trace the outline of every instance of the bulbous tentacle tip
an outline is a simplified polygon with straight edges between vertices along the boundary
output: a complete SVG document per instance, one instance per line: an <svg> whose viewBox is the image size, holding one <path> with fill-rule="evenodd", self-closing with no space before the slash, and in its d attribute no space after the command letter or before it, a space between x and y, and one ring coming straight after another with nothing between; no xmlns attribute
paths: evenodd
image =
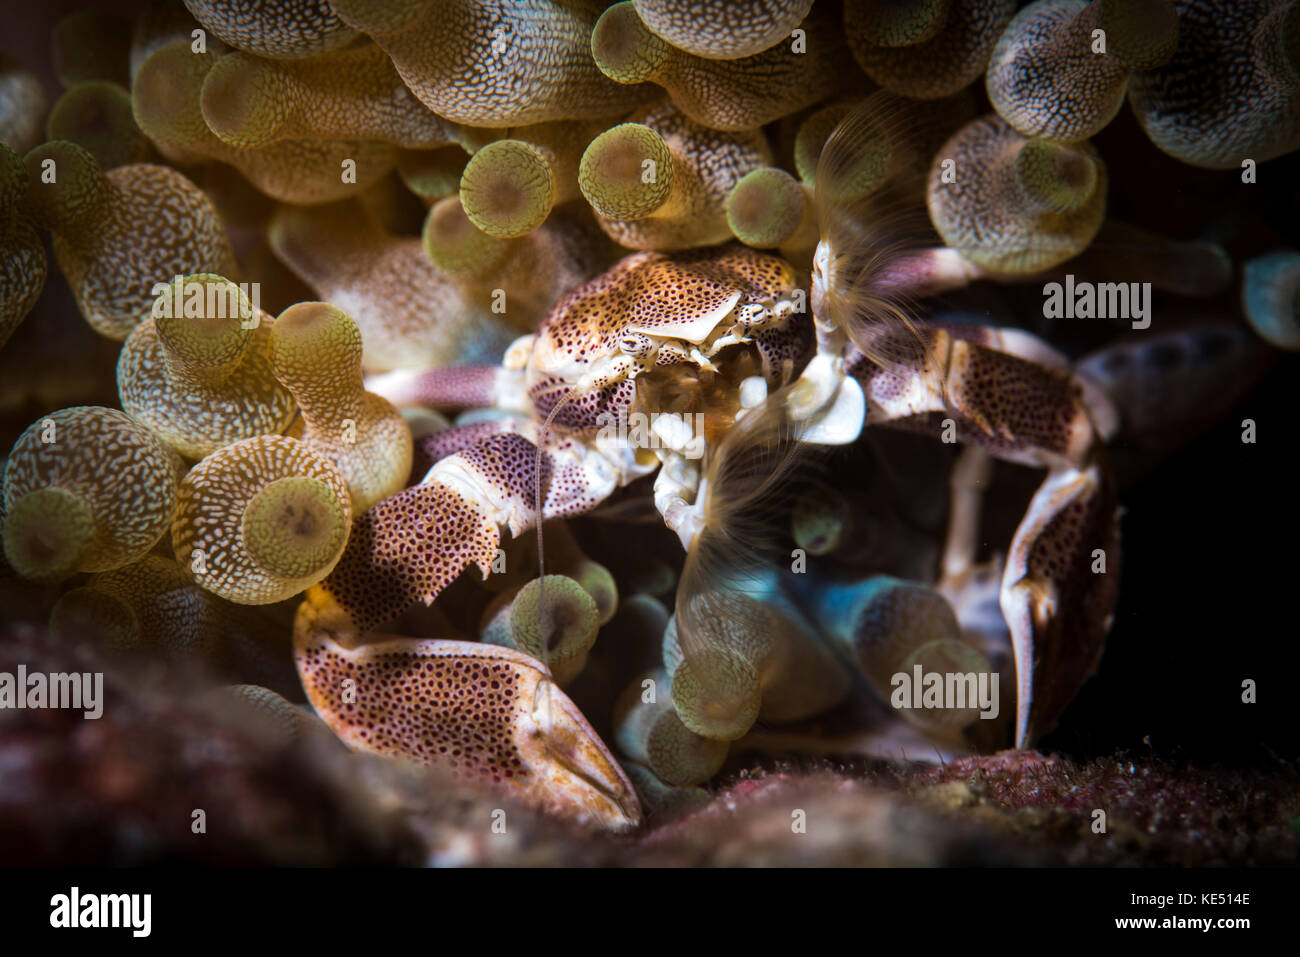
<svg viewBox="0 0 1300 957"><path fill-rule="evenodd" d="M651 80L671 57L674 50L664 40L654 34L644 23L630 0L609 6L597 21L591 37L591 51L596 64L604 74L619 83L630 84Z"/></svg>
<svg viewBox="0 0 1300 957"><path fill-rule="evenodd" d="M689 730L702 737L720 741L732 741L743 737L757 720L762 703L762 690L757 671L741 657L723 652L706 652L693 655L678 665L672 677L672 703L681 721Z"/></svg>
<svg viewBox="0 0 1300 957"><path fill-rule="evenodd" d="M134 420L116 409L84 406L58 410L30 425L10 450L5 473L5 550L16 571L39 580L60 580L75 572L101 572L137 561L155 545L171 521L176 502L177 463L158 440ZM120 493L123 487L135 490L129 497Z"/></svg>
<svg viewBox="0 0 1300 957"><path fill-rule="evenodd" d="M200 93L205 78L218 59L216 53L195 54L188 41L178 41L161 46L150 53L141 64L133 79L131 88L133 113L141 129L153 140L180 147L198 145L213 135L204 122L200 105Z"/></svg>
<svg viewBox="0 0 1300 957"><path fill-rule="evenodd" d="M1016 152L1014 163L1015 176L1032 202L1049 212L1066 213L1077 211L1090 202L1096 191L1099 178L1099 160L1087 153L1069 146L1042 139L1033 139L1025 142L1022 148Z"/></svg>
<svg viewBox="0 0 1300 957"><path fill-rule="evenodd" d="M203 117L210 130L224 141L238 147L257 147L273 141L289 105L274 65L244 53L232 53L218 59L204 77L199 100Z"/></svg>
<svg viewBox="0 0 1300 957"><path fill-rule="evenodd" d="M599 613L595 601L577 581L564 575L548 575L526 583L513 600L509 615L511 644L556 669L584 656L594 646L599 628Z"/></svg>
<svg viewBox="0 0 1300 957"><path fill-rule="evenodd" d="M801 495L796 501L792 515L792 531L796 545L812 555L824 555L834 552L840 545L849 529L849 506L843 496L831 489L819 489L812 493Z"/></svg>
<svg viewBox="0 0 1300 957"><path fill-rule="evenodd" d="M398 159L397 172L407 188L428 205L458 192L467 160L466 151L457 145L433 150L405 150Z"/></svg>
<svg viewBox="0 0 1300 957"><path fill-rule="evenodd" d="M1132 74L1128 90L1129 104L1148 137L1164 152L1187 164L1212 169L1240 169L1245 159L1261 163L1294 151L1300 144L1296 97L1300 84L1300 12L1294 3L1253 0L1226 5L1181 0L1178 4L1178 43L1168 62Z"/></svg>
<svg viewBox="0 0 1300 957"><path fill-rule="evenodd" d="M662 136L644 124L624 123L601 134L590 143L582 157L579 170L579 188L588 201L599 213L614 219L634 220L651 215L668 201L673 189L674 175L673 156Z"/></svg>
<svg viewBox="0 0 1300 957"><path fill-rule="evenodd" d="M728 224L736 238L747 245L763 248L780 246L794 236L805 218L807 204L803 187L789 173L774 167L765 167L751 171L739 180L728 195L725 207Z"/></svg>
<svg viewBox="0 0 1300 957"><path fill-rule="evenodd" d="M469 218L459 195L452 195L435 202L426 217L421 236L423 250L431 263L440 270L452 276L472 280L488 276L500 269L512 248L510 240L485 232Z"/></svg>
<svg viewBox="0 0 1300 957"><path fill-rule="evenodd" d="M275 576L293 579L307 577L330 565L342 549L348 533L348 516L334 492L325 482L306 476L287 476L275 480L262 487L247 504L242 515L241 530L249 555L258 566Z"/></svg>
<svg viewBox="0 0 1300 957"><path fill-rule="evenodd" d="M188 368L224 369L239 361L245 354L256 314L252 303L236 283L216 274L194 274L173 279L155 302L168 306L177 301L198 304L197 308L189 310L155 309L154 325L160 342L171 357Z"/></svg>
<svg viewBox="0 0 1300 957"><path fill-rule="evenodd" d="M912 4L878 3L873 0L852 0L845 7L845 32L855 60L868 76L886 90L906 97L928 100L944 98L963 89L983 73L989 61L990 54L1016 10L1014 0L953 0Z"/></svg>
<svg viewBox="0 0 1300 957"><path fill-rule="evenodd" d="M1263 338L1275 346L1292 351L1300 351L1300 252L1293 250L1278 250L1246 262L1243 273L1242 299L1244 312L1253 329Z"/></svg>
<svg viewBox="0 0 1300 957"><path fill-rule="evenodd" d="M795 135L793 152L796 173L804 183L815 188L817 167L825 144L837 126L861 102L852 100L832 103L814 110L801 122Z"/></svg>
<svg viewBox="0 0 1300 957"><path fill-rule="evenodd" d="M361 353L361 335L355 323L343 310L332 304L324 302L298 302L281 312L270 328L268 353L277 375L288 375L302 363L310 362L318 353L325 353L331 362L360 365Z"/></svg>
<svg viewBox="0 0 1300 957"><path fill-rule="evenodd" d="M557 198L558 186L555 173L544 152L529 142L507 139L488 144L474 154L465 166L460 185L460 201L467 217L479 229L491 236L508 239L528 234L544 222Z"/></svg>
<svg viewBox="0 0 1300 957"><path fill-rule="evenodd" d="M931 676L973 676L976 686L1000 691L1000 683L992 685L992 664L985 655L965 640L959 621L950 604L938 590L927 585L886 575L875 575L860 582L820 586L814 581L809 589L812 607L823 632L854 662L880 700L889 704L900 716L919 729L947 735L967 727L982 715L975 692L959 701L947 700L923 701L922 691ZM914 681L918 668L923 681Z"/></svg>
<svg viewBox="0 0 1300 957"><path fill-rule="evenodd" d="M1176 53L1179 37L1179 20L1177 7L1174 0L1098 0L1097 26L1105 31L1108 52L1130 70L1137 71L1149 70L1164 65Z"/></svg>
<svg viewBox="0 0 1300 957"><path fill-rule="evenodd" d="M913 687L912 706L898 710L904 718L921 729L943 733L959 731L982 719L982 706L989 705L988 715L996 717L1001 711L1001 703L992 699L981 701L980 686L1001 697L1001 680L995 685L990 683L994 668L987 656L960 638L947 638L928 642L918 647L900 663L898 674L914 675L919 666L922 677L922 687ZM962 682L962 700L944 700L939 707L924 707L924 676L941 675L947 688L951 676Z"/></svg>
<svg viewBox="0 0 1300 957"><path fill-rule="evenodd" d="M920 583L882 575L869 578L853 591L850 619L839 634L848 639L863 671L881 688L888 688L890 678L919 647L930 642L952 640L960 637L960 628L951 607L936 590Z"/></svg>
<svg viewBox="0 0 1300 957"><path fill-rule="evenodd" d="M584 558L565 568L563 573L578 583L587 594L591 597L597 608L598 622L600 626L607 624L617 612L619 605L619 589L613 574L604 566L594 561Z"/></svg>
<svg viewBox="0 0 1300 957"><path fill-rule="evenodd" d="M674 46L694 55L708 59L733 60L761 53L783 40L807 17L813 6L813 0L769 0L760 4L738 6L728 0L710 0L702 3L697 0L632 0L635 11L653 33Z"/></svg>
<svg viewBox="0 0 1300 957"><path fill-rule="evenodd" d="M286 599L323 580L334 568L344 552L352 520L351 502L345 480L333 466L293 438L273 434L235 442L205 457L182 481L172 535L177 560L199 586L239 604L265 604Z"/></svg>
<svg viewBox="0 0 1300 957"><path fill-rule="evenodd" d="M1032 273L1054 266L1081 253L1092 241L1104 221L1108 182L1105 165L1088 142L1068 144L1023 136L995 114L967 123L941 147L931 168L927 190L927 206L933 226L946 243L978 267L1000 273ZM965 172L954 180L947 172L952 162Z"/></svg>
<svg viewBox="0 0 1300 957"><path fill-rule="evenodd" d="M78 571L95 535L94 515L84 500L66 489L48 487L35 490L19 498L9 507L4 524L4 548L9 564L23 577L42 582L53 582L66 579Z"/></svg>
<svg viewBox="0 0 1300 957"><path fill-rule="evenodd" d="M47 134L51 140L65 140L75 142L87 149L105 171L131 163L148 161L152 153L148 141L136 123L132 112L130 96L125 88L113 82L95 80L78 84L68 89L55 104L47 123Z"/></svg>
<svg viewBox="0 0 1300 957"><path fill-rule="evenodd" d="M991 56L985 78L989 98L997 112L1024 135L1042 136L1063 142L1074 142L1096 135L1113 120L1122 106L1131 73L1162 65L1172 57L1178 44L1178 15L1172 0L1102 0L1087 4L1073 0L1043 0L1023 8L1003 32ZM1043 84L1042 77L1049 74L1056 78L1052 84Z"/></svg>
<svg viewBox="0 0 1300 957"><path fill-rule="evenodd" d="M919 3L893 0L850 0L846 3L845 26L847 31L861 37L862 42L879 47L905 47L931 40L946 23L953 0L925 0Z"/></svg>
<svg viewBox="0 0 1300 957"><path fill-rule="evenodd" d="M27 210L38 225L53 230L67 227L100 208L104 200L106 184L102 168L93 155L83 147L68 140L51 140L34 148L23 157L28 176Z"/></svg>
<svg viewBox="0 0 1300 957"><path fill-rule="evenodd" d="M637 676L629 683L617 700L614 711L615 740L621 751L634 762L644 765L661 781L674 787L689 787L706 781L721 768L729 750L728 742L703 737L688 729L675 712L667 694L670 684L667 673L660 669Z"/></svg>

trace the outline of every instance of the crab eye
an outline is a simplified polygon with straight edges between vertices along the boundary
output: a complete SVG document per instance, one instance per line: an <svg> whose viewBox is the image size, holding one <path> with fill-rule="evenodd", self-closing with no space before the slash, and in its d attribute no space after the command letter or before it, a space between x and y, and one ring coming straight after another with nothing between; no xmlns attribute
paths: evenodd
<svg viewBox="0 0 1300 957"><path fill-rule="evenodd" d="M652 350L653 342L649 336L641 333L627 332L622 335L619 342L619 347L624 354L637 358L647 355Z"/></svg>
<svg viewBox="0 0 1300 957"><path fill-rule="evenodd" d="M748 303L740 308L738 316L738 324L745 328L751 328L761 323L765 317L766 311L761 303Z"/></svg>

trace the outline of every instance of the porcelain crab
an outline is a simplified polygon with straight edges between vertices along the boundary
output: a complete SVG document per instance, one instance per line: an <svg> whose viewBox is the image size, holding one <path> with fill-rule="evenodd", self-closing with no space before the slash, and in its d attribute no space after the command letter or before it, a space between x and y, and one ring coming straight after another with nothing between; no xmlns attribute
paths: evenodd
<svg viewBox="0 0 1300 957"><path fill-rule="evenodd" d="M1115 417L1101 392L1079 379L1052 349L1024 332L921 323L906 344L914 363L882 365L861 352L818 308L825 298L829 252L819 251L806 299L792 265L739 245L686 253L638 252L557 303L537 333L516 341L500 367L462 367L386 375L369 381L369 388L395 401L450 409L488 406L508 415L432 435L434 465L421 482L374 506L357 521L344 557L330 577L310 592L300 616L298 655L305 686L319 712L338 715L338 702L324 699L311 655L327 655L321 635L348 635L352 646L373 647L374 636L357 637L391 619L419 599L428 604L470 564L489 574L506 528L517 537L537 521L536 495L545 519L574 515L593 508L617 488L655 472L654 503L688 550L709 519L708 458L749 412L775 403L804 444L848 444L872 424L956 437L996 457L1045 468L1047 475L1009 545L998 598L1016 650L1016 745L1026 747L1061 711L1097 662L1114 601L1118 544L1115 494L1101 458L1103 431ZM631 790L599 742L576 779L586 788L620 795L611 805L628 808ZM639 411L652 425L638 435L610 428ZM576 741L588 734L574 708L564 733ZM1111 556L1105 575L1090 571L1097 548ZM443 661L456 643L446 642L424 654ZM466 661L482 657L482 648L469 645L459 651ZM517 672L526 665L510 659L504 666Z"/></svg>

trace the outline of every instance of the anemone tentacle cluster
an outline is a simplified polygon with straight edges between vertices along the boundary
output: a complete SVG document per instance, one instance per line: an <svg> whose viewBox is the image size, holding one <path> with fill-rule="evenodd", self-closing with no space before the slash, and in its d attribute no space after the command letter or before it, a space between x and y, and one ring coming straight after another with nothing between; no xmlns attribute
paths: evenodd
<svg viewBox="0 0 1300 957"><path fill-rule="evenodd" d="M1237 218L1212 222L1194 208L1167 225L1156 178L1179 194L1253 187L1258 166L1300 149L1300 0L622 0L141 0L133 16L75 12L54 25L48 68L0 56L0 365L49 336L61 309L104 351L106 373L76 402L6 394L0 423L19 416L3 466L1 578L41 584L51 633L129 658L212 671L212 706L254 714L276 750L301 745L308 707L351 749L449 771L460 781L608 831L692 802L776 727L819 739L821 723L856 721L854 753L955 755L1030 747L1054 726L1099 661L1119 592L1119 504L1126 483L1225 412L1267 369L1274 349L1300 351L1300 244ZM1000 679L995 721L967 701L917 709L894 704L899 674L960 673ZM1129 310L1085 326L1037 309L1034 286L1074 290L1076 279ZM1147 284L1167 317L1201 297L1215 321L1149 320Z"/></svg>

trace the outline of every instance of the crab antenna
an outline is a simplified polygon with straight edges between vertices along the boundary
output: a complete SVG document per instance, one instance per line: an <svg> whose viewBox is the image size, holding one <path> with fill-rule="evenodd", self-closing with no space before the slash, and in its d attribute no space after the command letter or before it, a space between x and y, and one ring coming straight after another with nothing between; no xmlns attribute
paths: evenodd
<svg viewBox="0 0 1300 957"><path fill-rule="evenodd" d="M567 404L579 388L575 384L551 409L539 430L536 447L534 486L534 500L538 564L538 601L539 633L544 635L546 631L545 577L542 498L542 459L545 441L552 423L556 416ZM547 642L543 641L541 645L542 662L549 674L549 667Z"/></svg>

